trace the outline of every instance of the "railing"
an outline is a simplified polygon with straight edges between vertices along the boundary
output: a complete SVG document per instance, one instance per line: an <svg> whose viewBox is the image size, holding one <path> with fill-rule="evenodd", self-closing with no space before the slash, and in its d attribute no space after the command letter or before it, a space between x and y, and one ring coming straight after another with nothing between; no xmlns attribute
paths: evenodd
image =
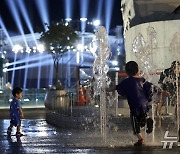
<svg viewBox="0 0 180 154"><path fill-rule="evenodd" d="M53 100L52 105L52 110L57 113L64 115L68 115L66 116L72 115L73 98L73 94L71 93L65 93L67 94L58 95L54 95L54 98L51 100Z"/></svg>
<svg viewBox="0 0 180 154"><path fill-rule="evenodd" d="M29 89L31 90L27 90L23 91L23 98L21 100L21 104L23 108L42 108L46 107L44 105L44 101L45 95L47 90L45 89L38 89L40 90L34 89ZM13 97L12 95L12 91L10 90L0 90L0 108L9 108L10 104L10 101L11 103Z"/></svg>
<svg viewBox="0 0 180 154"><path fill-rule="evenodd" d="M61 95L55 95L51 96L53 97L52 101L50 101L51 109L53 112L66 116L72 116L76 115L75 111L76 112L82 111L78 109L83 109L83 105L86 109L88 108L97 107L98 110L99 104L98 96L97 98L93 98L92 93L91 91L89 95L88 96L85 92L83 95L78 94L75 89L71 89L72 92L66 92L65 90L65 93ZM44 101L45 103L45 94L46 96L48 90L46 89L38 89L40 90L34 89L31 89L23 91L23 98L21 99L21 103L23 108L45 108ZM118 95L118 99L115 99L115 97L111 97L110 102L110 106L107 102L107 108L109 113L114 116L125 115L129 112L129 108L126 99L119 96ZM12 91L10 90L3 90L5 91L0 90L0 107L1 109L5 108L9 108L10 104L10 102L12 99ZM165 111L163 107L163 113L167 114L167 113L175 115L174 110L175 107L168 103L166 103L165 106ZM89 100L84 100L86 101L85 103L79 102L80 98L81 97L89 98ZM156 106L154 106L154 113L156 109ZM157 103L156 101L155 104Z"/></svg>
<svg viewBox="0 0 180 154"><path fill-rule="evenodd" d="M49 109L56 113L63 115L71 116L73 111L73 107L81 106L93 106L96 104L88 99L91 98L90 93L89 95L85 94L77 94L77 93L73 91L74 92L57 92L53 90L50 90L45 99L45 106ZM80 99L81 97L87 99L81 100ZM85 102L80 102L80 101L84 101Z"/></svg>

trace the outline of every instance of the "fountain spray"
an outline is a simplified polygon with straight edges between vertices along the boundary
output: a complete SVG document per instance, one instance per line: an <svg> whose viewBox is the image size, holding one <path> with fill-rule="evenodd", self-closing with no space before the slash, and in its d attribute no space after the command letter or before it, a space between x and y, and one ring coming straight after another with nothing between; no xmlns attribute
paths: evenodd
<svg viewBox="0 0 180 154"><path fill-rule="evenodd" d="M95 58L93 66L93 74L95 82L94 85L94 97L98 96L100 105L100 121L101 133L103 137L104 142L106 142L106 134L107 136L106 129L107 120L106 109L106 88L109 87L110 83L111 82L109 76L108 78L107 74L109 70L109 66L107 64L107 60L109 59L110 55L110 50L108 46L107 33L106 29L104 27L100 26L98 30L95 34L95 42L97 43L97 47L93 54Z"/></svg>

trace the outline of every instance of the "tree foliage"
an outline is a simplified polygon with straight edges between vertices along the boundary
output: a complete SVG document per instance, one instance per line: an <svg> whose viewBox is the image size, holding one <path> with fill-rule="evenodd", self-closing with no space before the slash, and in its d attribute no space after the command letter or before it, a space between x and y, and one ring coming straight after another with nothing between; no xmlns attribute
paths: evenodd
<svg viewBox="0 0 180 154"><path fill-rule="evenodd" d="M43 32L41 36L40 41L43 42L47 51L48 52L52 54L56 54L60 55L68 51L67 46L73 46L73 43L76 41L78 36L77 35L73 29L67 25L67 26L63 23L58 24L54 23L52 23L49 27L47 24L48 29L47 31L43 31Z"/></svg>
<svg viewBox="0 0 180 154"><path fill-rule="evenodd" d="M68 47L72 47L77 39L78 37L74 30L70 27L69 26L64 24L65 23L52 23L50 26L46 25L48 29L47 31L43 31L40 38L40 43L41 41L44 45L47 52L51 54L54 62L54 66L56 73L56 87L57 85L59 76L58 75L58 71L59 61L62 57L64 53L68 51Z"/></svg>

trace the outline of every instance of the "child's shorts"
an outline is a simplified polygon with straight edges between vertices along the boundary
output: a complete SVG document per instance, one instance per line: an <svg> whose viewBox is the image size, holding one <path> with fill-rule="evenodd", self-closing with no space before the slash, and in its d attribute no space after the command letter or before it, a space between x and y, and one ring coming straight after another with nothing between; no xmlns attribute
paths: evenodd
<svg viewBox="0 0 180 154"><path fill-rule="evenodd" d="M14 126L21 126L21 119L11 119L10 124L12 124Z"/></svg>
<svg viewBox="0 0 180 154"><path fill-rule="evenodd" d="M130 115L132 124L133 131L135 135L140 133L140 128L144 127L146 124L146 119L147 115L145 114L143 115L135 116L131 115L131 117Z"/></svg>

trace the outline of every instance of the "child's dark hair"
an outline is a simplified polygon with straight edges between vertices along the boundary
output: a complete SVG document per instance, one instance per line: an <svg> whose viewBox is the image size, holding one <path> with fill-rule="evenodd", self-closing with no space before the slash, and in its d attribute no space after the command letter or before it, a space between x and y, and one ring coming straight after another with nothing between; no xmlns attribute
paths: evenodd
<svg viewBox="0 0 180 154"><path fill-rule="evenodd" d="M138 69L138 64L134 61L128 61L130 62L126 63L125 68L125 70L128 75L128 76L132 76L136 75L136 72L137 74L139 70Z"/></svg>
<svg viewBox="0 0 180 154"><path fill-rule="evenodd" d="M21 88L17 87L13 89L12 94L15 98L16 94L18 94L22 92L23 90Z"/></svg>
<svg viewBox="0 0 180 154"><path fill-rule="evenodd" d="M179 61L173 61L171 64L171 68L175 69L176 67L176 62L178 66L180 63Z"/></svg>

